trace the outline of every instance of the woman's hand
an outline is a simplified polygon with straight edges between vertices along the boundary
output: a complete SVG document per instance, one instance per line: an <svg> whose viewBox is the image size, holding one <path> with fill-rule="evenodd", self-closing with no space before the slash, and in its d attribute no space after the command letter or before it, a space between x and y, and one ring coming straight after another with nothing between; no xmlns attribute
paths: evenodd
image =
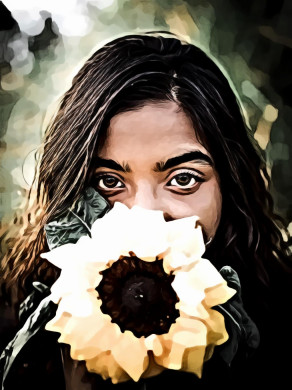
<svg viewBox="0 0 292 390"><path fill-rule="evenodd" d="M260 341L260 335L257 327L245 310L243 306L243 302L241 296L241 284L237 273L229 266L223 266L219 272L226 281L229 287L233 288L238 292L232 298L222 305L216 306L216 309L225 317L226 327L230 339L221 347L220 354L224 361L230 366L233 359L239 349L243 350L247 357L251 355L259 345Z"/></svg>

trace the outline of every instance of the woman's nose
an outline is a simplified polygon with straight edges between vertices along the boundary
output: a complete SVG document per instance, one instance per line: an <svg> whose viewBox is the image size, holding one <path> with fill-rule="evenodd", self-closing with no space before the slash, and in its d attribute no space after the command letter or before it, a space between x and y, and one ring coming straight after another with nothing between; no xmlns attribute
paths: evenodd
<svg viewBox="0 0 292 390"><path fill-rule="evenodd" d="M156 191L154 187L149 182L142 180L136 184L135 188L133 188L133 193L130 195L125 203L130 208L137 206L147 209L152 210L156 210L161 209L160 200L158 199Z"/></svg>
<svg viewBox="0 0 292 390"><path fill-rule="evenodd" d="M151 185L147 180L141 180L136 184L135 188L132 193L123 202L127 207L131 208L137 206L150 210L162 210L165 220L167 221L175 219L172 215L166 204L164 199L160 196L157 193L155 186Z"/></svg>

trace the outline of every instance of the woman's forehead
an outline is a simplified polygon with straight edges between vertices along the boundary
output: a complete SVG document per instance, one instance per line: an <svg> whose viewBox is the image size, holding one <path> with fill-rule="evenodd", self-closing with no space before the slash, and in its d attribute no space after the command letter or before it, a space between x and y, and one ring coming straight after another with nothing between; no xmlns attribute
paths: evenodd
<svg viewBox="0 0 292 390"><path fill-rule="evenodd" d="M147 162L151 160L156 162L163 161L179 156L187 152L199 151L210 157L206 149L201 145L197 139L194 127L188 116L173 102L164 102L156 104L148 104L139 109L118 114L112 118L104 145L98 152L98 156L102 158L110 158L119 161L134 161L139 160Z"/></svg>

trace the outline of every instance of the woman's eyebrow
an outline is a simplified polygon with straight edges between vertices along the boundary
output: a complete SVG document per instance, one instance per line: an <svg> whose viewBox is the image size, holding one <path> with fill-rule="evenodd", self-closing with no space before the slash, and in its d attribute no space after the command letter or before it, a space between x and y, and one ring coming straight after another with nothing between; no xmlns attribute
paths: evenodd
<svg viewBox="0 0 292 390"><path fill-rule="evenodd" d="M95 161L95 164L96 168L101 167L103 167L115 170L126 173L132 172L128 164L127 163L122 165L111 159L105 159L98 157L96 157L94 163Z"/></svg>
<svg viewBox="0 0 292 390"><path fill-rule="evenodd" d="M213 166L213 163L210 157L206 154L200 151L191 151L193 152L188 152L178 156L169 159L165 162L160 162L156 163L156 165L154 169L154 171L159 172L163 172L182 163L194 161L204 163Z"/></svg>

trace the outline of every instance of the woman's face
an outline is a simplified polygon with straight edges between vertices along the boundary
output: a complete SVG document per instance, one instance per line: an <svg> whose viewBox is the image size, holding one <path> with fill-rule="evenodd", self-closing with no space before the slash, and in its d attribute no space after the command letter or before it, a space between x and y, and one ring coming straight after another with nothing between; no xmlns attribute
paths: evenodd
<svg viewBox="0 0 292 390"><path fill-rule="evenodd" d="M205 148L198 142L191 121L175 103L169 102L162 102L155 104L148 104L139 109L119 114L113 117L109 126L106 141L102 148L97 151L97 164L94 173L95 188L113 205L117 200L130 208L137 205L147 209L163 211L166 220L177 219L194 215L199 216L206 241L214 236L220 220L222 200L217 174L214 168L212 158Z"/></svg>

